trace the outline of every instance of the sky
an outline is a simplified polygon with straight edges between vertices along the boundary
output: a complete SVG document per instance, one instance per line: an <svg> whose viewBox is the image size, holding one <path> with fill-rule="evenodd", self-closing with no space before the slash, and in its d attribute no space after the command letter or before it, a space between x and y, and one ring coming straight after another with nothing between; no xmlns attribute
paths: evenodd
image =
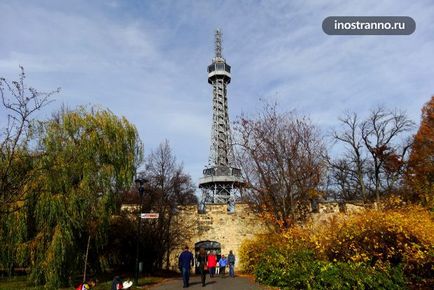
<svg viewBox="0 0 434 290"><path fill-rule="evenodd" d="M206 70L214 55L214 30L219 27L223 33L223 55L232 68L232 80L228 88L229 113L232 122L241 114L253 114L261 108L264 100L279 103L279 108L284 111L296 110L300 114L308 116L325 132L338 126L338 118L346 112L354 112L365 117L372 108L381 105L387 108L405 110L410 118L419 124L421 107L434 95L434 2L430 0L359 0L223 1L188 1L100 0L41 1L0 0L0 76L10 80L18 79L19 64L25 67L27 84L41 91L49 91L61 87L61 92L54 96L54 101L36 117L47 118L63 105L73 108L80 105L97 106L109 109L118 116L124 116L137 127L147 154L165 139L169 141L175 155L196 183L208 161L211 133L212 107L212 92L207 80ZM414 34L403 36L330 36L322 31L322 21L329 16L409 16L417 22ZM0 124L4 127L5 111L0 108Z"/></svg>

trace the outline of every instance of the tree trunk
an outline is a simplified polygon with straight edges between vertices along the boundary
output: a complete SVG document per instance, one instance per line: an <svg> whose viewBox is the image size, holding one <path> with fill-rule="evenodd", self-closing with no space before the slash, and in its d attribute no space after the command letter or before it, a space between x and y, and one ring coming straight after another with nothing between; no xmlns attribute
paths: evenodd
<svg viewBox="0 0 434 290"><path fill-rule="evenodd" d="M88 238L86 250L84 266L83 281L84 284L86 281L86 276L87 266L88 254L90 245L90 241L91 237L89 234Z"/></svg>

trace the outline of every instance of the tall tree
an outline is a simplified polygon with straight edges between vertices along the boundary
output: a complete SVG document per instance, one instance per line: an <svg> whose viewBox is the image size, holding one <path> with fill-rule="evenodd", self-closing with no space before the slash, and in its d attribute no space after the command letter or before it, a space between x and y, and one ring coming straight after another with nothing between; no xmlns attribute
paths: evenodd
<svg viewBox="0 0 434 290"><path fill-rule="evenodd" d="M49 121L40 124L39 152L43 152L41 172L29 185L29 197L24 205L24 210L20 211L19 220L32 220L32 227L22 227L26 232L26 242L19 245L18 257L22 258L20 262L31 269L30 279L36 284L45 284L47 288L56 289L66 284L69 276L82 272L87 241L91 241L91 251L94 255L98 248L106 242L107 225L116 199L122 191L128 190L135 173L136 166L142 157L142 146L135 127L124 118L119 118L107 110L80 108L74 111L62 110ZM93 261L92 266L97 266L98 261ZM37 193L37 198L32 198L33 193Z"/></svg>
<svg viewBox="0 0 434 290"><path fill-rule="evenodd" d="M395 110L387 110L382 107L377 107L371 111L369 116L362 121L355 113L349 114L340 119L342 126L342 130L334 132L334 137L337 141L342 142L347 151L345 155L336 161L332 161L331 166L334 173L334 178L338 186L343 190L342 185L347 185L346 191L352 194L347 197L359 199L366 201L374 199L379 203L381 195L393 192L401 185L402 178L408 156L411 140L406 135L413 129L414 123L407 117L405 113ZM345 166L341 165L344 159ZM347 179L342 180L343 176Z"/></svg>
<svg viewBox="0 0 434 290"><path fill-rule="evenodd" d="M178 163L167 140L165 140L145 158L145 171L142 173L149 181L147 188L148 195L145 201L145 209L154 211L159 213L160 217L156 223L147 223L146 231L148 238L148 249L153 249L154 253L147 252L149 255L153 255L154 259L146 259L149 260L154 260L154 268L170 267L169 262L169 254L174 248L179 247L180 240L179 236L186 237L189 233L189 229L174 217L176 213L176 209L178 205L197 204L197 199L194 193L194 186L189 175L184 172L183 165ZM159 241L158 245L154 243L155 239ZM162 265L164 260L167 265Z"/></svg>
<svg viewBox="0 0 434 290"><path fill-rule="evenodd" d="M245 198L253 204L257 209L270 216L283 226L287 227L297 220L304 218L306 212L310 205L311 200L318 197L320 185L326 169L326 150L318 130L306 117L299 117L292 113L279 113L276 105L265 105L264 109L255 117L251 118L243 116L237 121L235 128L236 135L235 139L238 145L237 158L248 183Z"/></svg>
<svg viewBox="0 0 434 290"><path fill-rule="evenodd" d="M372 110L368 119L361 124L361 135L365 146L368 151L371 158L371 166L370 177L373 182L376 201L380 203L380 194L383 192L389 192L395 188L395 183L402 178L404 161L407 157L411 142L410 138L395 142L395 140L399 138L402 133L406 133L413 129L414 123L408 118L404 112L394 111L388 111L381 107Z"/></svg>
<svg viewBox="0 0 434 290"><path fill-rule="evenodd" d="M434 95L430 101L426 103L422 110L422 118L420 126L414 138L410 157L408 170L406 173L406 180L408 185L410 185L410 189L407 194L413 201L417 201L434 208Z"/></svg>

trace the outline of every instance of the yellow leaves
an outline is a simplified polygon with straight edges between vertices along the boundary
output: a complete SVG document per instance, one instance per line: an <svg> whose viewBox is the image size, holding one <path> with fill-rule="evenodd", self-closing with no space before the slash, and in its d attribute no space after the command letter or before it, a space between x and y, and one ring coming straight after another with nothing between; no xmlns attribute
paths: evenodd
<svg viewBox="0 0 434 290"><path fill-rule="evenodd" d="M380 211L374 210L368 210L364 212L350 215L338 215L324 223L316 223L311 222L304 225L296 225L277 234L272 235L267 239L258 240L248 246L250 254L257 258L259 257L255 251L264 252L271 247L277 248L281 251L289 254L304 250L309 250L315 253L316 259L334 262L342 262L363 263L371 265L378 269L385 269L391 264L402 264L406 271L416 271L420 268L428 267L434 261L434 221L431 217L429 212L418 206L408 206L404 208Z"/></svg>
<svg viewBox="0 0 434 290"><path fill-rule="evenodd" d="M354 255L350 257L350 261L351 260L354 262L359 262L360 261L360 257L357 253L357 255Z"/></svg>

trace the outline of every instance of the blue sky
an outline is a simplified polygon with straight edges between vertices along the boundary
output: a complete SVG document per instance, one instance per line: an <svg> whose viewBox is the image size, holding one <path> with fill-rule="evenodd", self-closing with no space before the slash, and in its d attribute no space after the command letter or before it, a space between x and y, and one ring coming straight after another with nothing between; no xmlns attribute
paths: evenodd
<svg viewBox="0 0 434 290"><path fill-rule="evenodd" d="M419 124L421 107L434 95L434 2L430 0L409 1L405 0L383 0L354 1L344 0L314 1L114 1L12 1L0 0L0 76L16 80L19 70L17 65L23 65L28 76L27 83L44 92L61 86L62 91L55 100L39 117L47 117L63 104L73 107L80 105L98 105L124 116L137 127L147 153L165 139L169 140L174 152L196 184L208 159L211 131L211 88L207 82L206 67L212 60L214 31L218 26L223 32L223 55L232 67L232 81L228 89L231 122L242 113L252 114L261 107L260 98L278 102L283 110L295 110L308 116L326 132L337 125L338 119L346 110L365 116L376 105L406 110L410 118ZM416 21L416 31L410 36L329 36L322 32L321 23L327 16L410 16ZM0 111L1 119L4 125L4 111Z"/></svg>

